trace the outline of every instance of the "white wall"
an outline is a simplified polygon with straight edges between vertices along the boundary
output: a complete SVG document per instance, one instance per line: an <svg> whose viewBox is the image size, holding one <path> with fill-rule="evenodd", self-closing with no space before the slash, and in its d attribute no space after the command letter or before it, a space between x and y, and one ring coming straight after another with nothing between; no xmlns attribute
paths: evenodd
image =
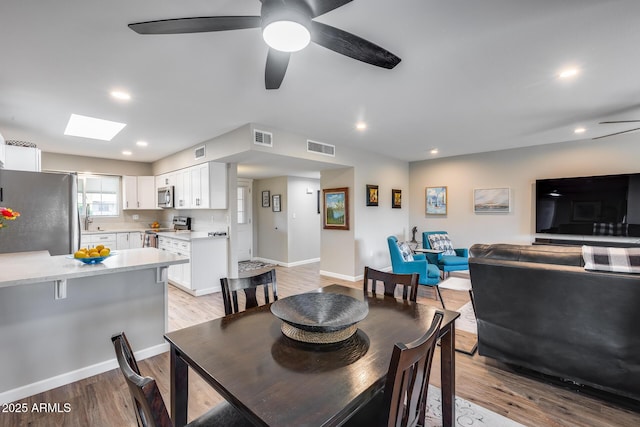
<svg viewBox="0 0 640 427"><path fill-rule="evenodd" d="M411 163L409 169L410 191L410 206L409 225L418 227L418 235L427 230L448 230L455 247L467 247L475 243L531 243L535 237L535 179L584 176L640 172L640 143L637 133L599 140L586 140L438 159ZM512 208L510 213L473 214L473 189L507 187L511 188ZM448 212L446 216L425 215L425 190L427 186L448 186Z"/></svg>
<svg viewBox="0 0 640 427"><path fill-rule="evenodd" d="M254 252L257 258L274 261L284 264L288 264L289 256L288 238L289 226L287 218L288 194L287 196L288 186L287 177L277 177L265 179L254 180L254 222L255 226L254 243ZM261 199L262 191L270 191L270 198L279 194L281 197L281 212L273 212L273 205L271 200L269 207L262 207Z"/></svg>
<svg viewBox="0 0 640 427"><path fill-rule="evenodd" d="M287 203L286 208L289 226L288 243L289 248L288 259L289 264L296 264L319 260L320 254L321 215L317 213L317 193L320 189L320 180L316 179L296 177L288 177Z"/></svg>

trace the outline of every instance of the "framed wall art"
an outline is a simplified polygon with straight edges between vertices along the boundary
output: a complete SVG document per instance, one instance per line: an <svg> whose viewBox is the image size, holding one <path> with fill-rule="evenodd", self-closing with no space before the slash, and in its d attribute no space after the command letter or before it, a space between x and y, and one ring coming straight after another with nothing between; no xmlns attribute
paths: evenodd
<svg viewBox="0 0 640 427"><path fill-rule="evenodd" d="M323 229L349 230L349 190L346 188L323 189L324 210L323 217Z"/></svg>
<svg viewBox="0 0 640 427"><path fill-rule="evenodd" d="M269 207L270 205L270 191L266 190L264 191L262 191L262 207Z"/></svg>
<svg viewBox="0 0 640 427"><path fill-rule="evenodd" d="M378 206L378 185L366 185L366 206Z"/></svg>
<svg viewBox="0 0 640 427"><path fill-rule="evenodd" d="M397 189L392 189L392 208L401 208L401 190Z"/></svg>
<svg viewBox="0 0 640 427"><path fill-rule="evenodd" d="M440 187L426 187L425 194L426 215L447 215L447 186L442 186Z"/></svg>
<svg viewBox="0 0 640 427"><path fill-rule="evenodd" d="M473 204L475 213L503 213L510 212L511 208L510 192L510 188L494 188L490 189L474 189L474 195Z"/></svg>
<svg viewBox="0 0 640 427"><path fill-rule="evenodd" d="M279 195L273 195L272 198L272 211L275 212L280 212L281 210L281 195L277 194Z"/></svg>

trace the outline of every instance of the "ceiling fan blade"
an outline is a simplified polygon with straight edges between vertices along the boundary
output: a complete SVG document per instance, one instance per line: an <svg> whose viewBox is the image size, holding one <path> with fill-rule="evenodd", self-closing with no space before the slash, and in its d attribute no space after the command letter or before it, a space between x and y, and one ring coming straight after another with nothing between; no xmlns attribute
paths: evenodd
<svg viewBox="0 0 640 427"><path fill-rule="evenodd" d="M261 26L261 16L216 16L214 17L198 17L171 19L134 23L128 25L132 30L140 34L174 34L206 32L233 30L251 28L257 28Z"/></svg>
<svg viewBox="0 0 640 427"><path fill-rule="evenodd" d="M283 52L270 48L268 53L265 71L265 85L266 89L278 89L283 81L288 65L290 57L290 52Z"/></svg>
<svg viewBox="0 0 640 427"><path fill-rule="evenodd" d="M623 134L640 130L640 128L636 128L628 130L627 130L610 134L592 138L593 140L600 139L612 136Z"/></svg>
<svg viewBox="0 0 640 427"><path fill-rule="evenodd" d="M311 9L312 13L312 18L322 15L340 7L352 1L353 0L305 0Z"/></svg>
<svg viewBox="0 0 640 427"><path fill-rule="evenodd" d="M622 120L620 121L607 121L599 122L599 124L608 124L623 123L627 123L640 122L640 120Z"/></svg>
<svg viewBox="0 0 640 427"><path fill-rule="evenodd" d="M314 21L311 22L311 40L321 46L360 61L365 62L380 67L391 69L395 67L401 60L400 58L388 51L370 42L355 35L331 26Z"/></svg>

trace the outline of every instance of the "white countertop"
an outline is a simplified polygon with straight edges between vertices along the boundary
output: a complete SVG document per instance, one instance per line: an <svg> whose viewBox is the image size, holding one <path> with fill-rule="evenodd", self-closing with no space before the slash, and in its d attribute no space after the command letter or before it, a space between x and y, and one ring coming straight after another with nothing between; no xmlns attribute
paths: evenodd
<svg viewBox="0 0 640 427"><path fill-rule="evenodd" d="M50 256L47 251L27 252L0 254L0 287L4 287L69 279L160 267L189 262L188 258L153 248L140 248L114 251L114 255L95 265L84 264L68 255Z"/></svg>
<svg viewBox="0 0 640 427"><path fill-rule="evenodd" d="M104 234L113 233L118 233L139 232L143 233L147 230L151 230L147 228L148 229L118 229L98 230L94 230L88 231L82 230L81 233L83 235Z"/></svg>
<svg viewBox="0 0 640 427"><path fill-rule="evenodd" d="M209 231L172 231L168 232L157 232L158 236L166 237L180 240L189 241L201 239L227 239L228 235L217 236L209 235Z"/></svg>

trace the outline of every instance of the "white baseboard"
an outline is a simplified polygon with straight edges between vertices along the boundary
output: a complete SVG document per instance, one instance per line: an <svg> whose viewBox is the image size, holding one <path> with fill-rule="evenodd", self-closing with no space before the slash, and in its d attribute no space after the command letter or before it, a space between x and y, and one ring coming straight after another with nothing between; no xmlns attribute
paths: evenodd
<svg viewBox="0 0 640 427"><path fill-rule="evenodd" d="M321 275L340 279L353 282L359 281L358 280L356 276L350 276L332 272L320 270L319 273Z"/></svg>
<svg viewBox="0 0 640 427"><path fill-rule="evenodd" d="M62 386L96 375L118 368L118 364L115 357L112 359L59 375L30 384L0 393L0 404L8 403L56 388ZM164 343L135 352L135 356L137 360L141 360L167 352L170 348L168 343Z"/></svg>

